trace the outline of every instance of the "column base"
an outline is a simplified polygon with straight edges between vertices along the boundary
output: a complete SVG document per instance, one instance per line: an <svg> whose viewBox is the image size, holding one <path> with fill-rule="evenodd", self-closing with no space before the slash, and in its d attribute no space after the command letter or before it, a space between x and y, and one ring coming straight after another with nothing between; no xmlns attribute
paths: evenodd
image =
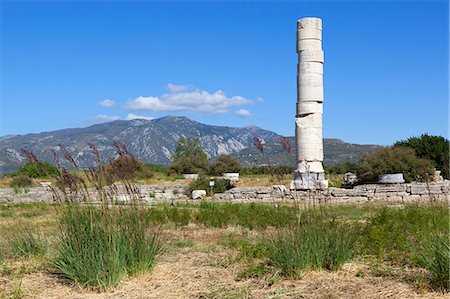
<svg viewBox="0 0 450 299"><path fill-rule="evenodd" d="M294 174L294 180L290 184L290 190L323 190L328 188L328 180L325 180L325 176L323 172L319 173L301 173L297 171Z"/></svg>

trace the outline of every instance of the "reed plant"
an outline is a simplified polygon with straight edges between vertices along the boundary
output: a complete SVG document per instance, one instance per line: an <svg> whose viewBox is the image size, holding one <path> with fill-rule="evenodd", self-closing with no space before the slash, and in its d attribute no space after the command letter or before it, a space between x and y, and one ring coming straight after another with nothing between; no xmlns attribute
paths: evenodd
<svg viewBox="0 0 450 299"><path fill-rule="evenodd" d="M273 240L271 248L268 258L269 264L279 270L282 275L292 278L296 278L302 275L306 271L324 269L334 271L339 269L348 261L352 258L355 242L358 233L356 228L336 220L328 220L316 215L308 220L297 225L285 228L278 232L278 237Z"/></svg>
<svg viewBox="0 0 450 299"><path fill-rule="evenodd" d="M94 145L90 144L98 167L85 170L83 175L78 175L60 166L60 174L57 178L57 187L53 191L55 198L63 204L59 222L59 226L61 235L58 244L56 257L53 264L60 276L73 283L88 287L104 289L118 284L123 277L129 275L134 275L148 271L153 267L162 243L156 228L152 226L147 215L147 208L141 200L139 189L132 181L132 173L135 169L136 160L128 152L124 144L116 142L115 147L121 163L116 163L112 161L107 165L103 165L99 152ZM77 162L64 147L60 146L63 156L78 170ZM59 153L54 152L55 161L59 166ZM123 204L116 204L119 199ZM117 179L120 183L114 183Z"/></svg>

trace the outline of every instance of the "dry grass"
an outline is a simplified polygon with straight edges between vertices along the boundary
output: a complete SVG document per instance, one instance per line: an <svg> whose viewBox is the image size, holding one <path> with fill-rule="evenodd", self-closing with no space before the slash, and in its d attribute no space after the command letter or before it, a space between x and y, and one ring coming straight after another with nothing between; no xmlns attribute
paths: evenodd
<svg viewBox="0 0 450 299"><path fill-rule="evenodd" d="M51 273L41 259L24 259L6 263L7 267L14 269L11 273L2 273L0 280L0 297L9 297L17 293L26 298L359 298L447 298L440 293L430 292L426 289L419 290L405 278L400 276L381 275L371 270L367 263L357 262L345 265L343 269L337 272L310 272L298 280L270 279L266 277L246 279L239 279L238 274L244 267L241 261L228 258L236 254L234 250L220 245L220 240L230 235L244 235L251 238L266 234L266 231L250 231L240 228L214 229L203 228L193 225L180 229L164 230L163 235L168 246L152 273L126 279L116 288L100 293L67 284ZM185 247L175 246L181 242L191 242ZM223 261L230 262L224 265Z"/></svg>

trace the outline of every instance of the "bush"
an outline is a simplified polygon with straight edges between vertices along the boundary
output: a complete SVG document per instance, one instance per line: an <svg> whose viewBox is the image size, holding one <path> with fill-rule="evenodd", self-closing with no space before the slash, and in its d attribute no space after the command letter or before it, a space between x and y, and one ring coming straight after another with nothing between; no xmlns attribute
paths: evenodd
<svg viewBox="0 0 450 299"><path fill-rule="evenodd" d="M325 172L328 174L344 174L348 172L350 172L355 173L357 170L359 166L358 164L349 162L344 162L335 165L329 166L324 166Z"/></svg>
<svg viewBox="0 0 450 299"><path fill-rule="evenodd" d="M32 178L50 178L58 175L60 173L59 172L58 168L48 162L27 162L17 170L16 175L22 176L26 176Z"/></svg>
<svg viewBox="0 0 450 299"><path fill-rule="evenodd" d="M178 142L177 148L175 153L173 157L173 161L170 168L174 172L178 174L189 173L206 173L208 169L208 159L206 154L198 138L189 138L181 137Z"/></svg>
<svg viewBox="0 0 450 299"><path fill-rule="evenodd" d="M405 140L399 141L394 144L395 147L404 147L404 146L413 148L419 158L424 158L433 161L435 169L440 170L443 176L448 179L449 175L449 140L443 137L439 136L435 136L424 134L419 137L412 137Z"/></svg>
<svg viewBox="0 0 450 299"><path fill-rule="evenodd" d="M160 240L157 233L147 233L148 228L144 209L137 206L111 207L104 206L100 207L88 206L84 207L78 204L68 204L60 220L61 236L59 243L57 257L53 263L58 270L60 275L73 282L86 286L104 288L117 285L123 276L127 274L133 275L147 271L152 268L155 262L155 258L160 249Z"/></svg>
<svg viewBox="0 0 450 299"><path fill-rule="evenodd" d="M359 183L376 182L378 181L378 176L382 174L402 173L406 182L424 179L427 175L432 173L433 169L433 165L431 161L426 159L418 158L414 150L406 147L395 147L393 148L386 148L364 156L357 172Z"/></svg>
<svg viewBox="0 0 450 299"><path fill-rule="evenodd" d="M106 172L110 174L114 174L113 180L136 179L141 179L150 178L154 175L151 167L149 167L142 162L138 160L134 157L130 155L125 156L120 156L116 159L110 162L105 168Z"/></svg>
<svg viewBox="0 0 450 299"><path fill-rule="evenodd" d="M219 156L216 161L211 166L209 171L210 175L220 176L224 173L235 173L240 171L241 167L241 166L238 160L234 157L230 155L219 155Z"/></svg>
<svg viewBox="0 0 450 299"><path fill-rule="evenodd" d="M279 237L273 241L272 248L269 254L269 264L280 270L283 276L295 278L305 271L325 269L334 271L340 269L344 263L351 259L357 234L355 229L337 221L326 221L325 219L313 218L314 219L298 226L281 231Z"/></svg>
<svg viewBox="0 0 450 299"><path fill-rule="evenodd" d="M191 182L186 190L186 194L187 196L191 196L193 190L204 190L206 191L208 196L211 196L211 189L210 184L209 186L211 180L209 177L205 176L200 176L198 179ZM233 187L232 183L228 180L227 180L215 178L212 180L214 181L213 192L216 193L222 193L232 188L234 188Z"/></svg>
<svg viewBox="0 0 450 299"><path fill-rule="evenodd" d="M23 175L18 175L20 176L13 177L10 183L10 187L13 188L26 188L32 186L32 180L30 177Z"/></svg>

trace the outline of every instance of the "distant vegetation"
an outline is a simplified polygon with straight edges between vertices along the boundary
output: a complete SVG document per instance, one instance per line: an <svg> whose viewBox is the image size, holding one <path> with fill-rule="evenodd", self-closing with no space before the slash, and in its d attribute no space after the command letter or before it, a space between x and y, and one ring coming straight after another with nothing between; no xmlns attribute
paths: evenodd
<svg viewBox="0 0 450 299"><path fill-rule="evenodd" d="M379 175L383 174L402 173L406 182L417 181L423 181L427 179L427 174L430 175L433 173L433 164L430 160L417 157L415 152L413 149L405 147L394 147L380 150L374 153L366 155L362 160L357 171L358 178L361 183L368 182L377 182Z"/></svg>
<svg viewBox="0 0 450 299"><path fill-rule="evenodd" d="M424 134L419 137L412 137L405 140L399 141L394 144L394 147L409 147L414 149L418 157L426 159L433 161L434 166L436 169L441 171L441 175L445 178L449 179L449 140L441 136L436 136Z"/></svg>
<svg viewBox="0 0 450 299"><path fill-rule="evenodd" d="M273 179L292 174L296 170L294 166L277 165L272 163L270 152L274 149L261 142L259 150L256 144L254 149L258 155L265 159L266 165L244 167L233 155L220 155L216 158L209 161L205 151L198 138L190 138L180 137L170 167L149 164L143 163L127 152L120 155L103 166L106 173L114 173L115 177L106 177L108 184L124 179L139 181L153 178L174 180L180 178L183 173L196 173L212 176L220 176L226 172L239 172L241 176L267 175ZM380 148L364 156L357 163L345 162L329 166L325 165L325 171L332 182L331 186L339 187L342 180L341 176L347 172L352 172L357 174L359 178L359 183L376 182L379 174L392 173L403 173L404 177L407 182L418 180L431 180L433 175L433 167L439 170L444 178L448 178L449 148L449 141L443 137L424 134L419 137L412 137L406 140L398 141L391 147ZM48 162L41 162L30 152L22 150L29 161L19 168L11 177L7 184L14 188L25 188L33 185L33 179L50 179L60 176L60 170L54 165ZM290 160L292 156L289 138L279 138L278 146L284 149L284 156Z"/></svg>
<svg viewBox="0 0 450 299"><path fill-rule="evenodd" d="M59 174L59 171L57 167L52 164L48 162L29 161L19 168L15 174L16 175L20 176L21 175L26 176L30 178L50 178L55 176Z"/></svg>
<svg viewBox="0 0 450 299"><path fill-rule="evenodd" d="M178 142L174 156L172 158L172 163L170 169L174 172L178 174L193 173L206 173L209 167L208 162L208 158L198 138L189 138L181 137Z"/></svg>

